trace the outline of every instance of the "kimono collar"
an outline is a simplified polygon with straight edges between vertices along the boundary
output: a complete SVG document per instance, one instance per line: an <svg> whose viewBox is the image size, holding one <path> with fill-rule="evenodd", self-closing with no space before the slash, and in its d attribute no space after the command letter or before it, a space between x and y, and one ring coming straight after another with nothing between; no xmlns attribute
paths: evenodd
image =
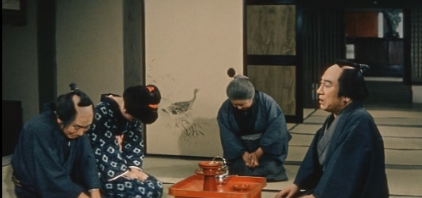
<svg viewBox="0 0 422 198"><path fill-rule="evenodd" d="M325 122L327 124L327 128L329 127L334 120L335 119L341 115L347 114L348 113L358 108L362 108L363 106L363 104L361 102L357 101L352 101L350 104L343 108L343 110L335 117L333 113L331 113L330 117L329 115Z"/></svg>
<svg viewBox="0 0 422 198"><path fill-rule="evenodd" d="M363 106L361 102L356 101L351 103L342 110L339 115L334 118L334 114L329 115L324 123L324 132L318 137L317 152L319 157L319 161L321 165L325 166L325 162L331 158L331 154L327 154L333 152L334 147L330 146L332 139L337 140L344 130L339 130L342 129L348 115L349 114L359 108L362 108Z"/></svg>
<svg viewBox="0 0 422 198"><path fill-rule="evenodd" d="M107 96L109 96L110 95L118 97L120 97L120 95L108 93L109 94L102 94L101 97L101 102L107 103L110 105L110 109L113 111L113 116L116 120L118 124L117 125L119 129L121 129L126 126L126 125L128 121L122 114L120 110L120 108L117 102L113 99ZM115 131L120 133L123 131L121 130L120 130Z"/></svg>
<svg viewBox="0 0 422 198"><path fill-rule="evenodd" d="M257 117L259 104L260 102L259 91L255 90L254 100L253 98L252 106L248 109L246 111L238 110L232 106L233 112L234 117L240 129L240 134L238 135L249 135L253 134L260 133L259 131L255 131L255 125Z"/></svg>
<svg viewBox="0 0 422 198"><path fill-rule="evenodd" d="M42 112L46 112L51 111L51 112L55 111L56 107L55 108L55 103L53 102L48 102L50 103L45 103L43 106Z"/></svg>
<svg viewBox="0 0 422 198"><path fill-rule="evenodd" d="M351 103L344 108L343 109L339 114L339 115L341 114L345 114L350 112L358 108L362 108L363 106L362 102L358 101L352 101Z"/></svg>

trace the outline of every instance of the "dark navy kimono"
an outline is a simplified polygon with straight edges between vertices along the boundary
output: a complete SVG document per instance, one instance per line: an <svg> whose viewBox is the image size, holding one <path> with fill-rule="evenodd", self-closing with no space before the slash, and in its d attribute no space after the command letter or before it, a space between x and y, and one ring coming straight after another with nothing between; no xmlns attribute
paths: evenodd
<svg viewBox="0 0 422 198"><path fill-rule="evenodd" d="M46 105L41 114L33 118L25 124L20 134L19 140L12 158L12 165L15 177L21 182L23 188L17 187L15 190L18 197L41 197L50 198L54 197L63 198L75 198L84 191L95 188L101 188L97 174L96 162L89 142L85 135L75 139L69 140L64 135L56 121L56 117L53 111L54 104Z"/></svg>
<svg viewBox="0 0 422 198"><path fill-rule="evenodd" d="M385 169L385 162L383 140L372 117L365 109L360 102L353 102L345 108L337 118L337 122L327 150L325 161L321 164L319 161L317 146L327 125L334 119L333 115L329 116L320 130L318 130L300 167L294 182L301 189L311 190L316 198L387 198L389 193Z"/></svg>
<svg viewBox="0 0 422 198"><path fill-rule="evenodd" d="M283 165L288 153L288 143L291 138L291 136L287 129L285 118L281 109L273 99L268 95L262 92L256 91L252 106L246 111L234 108L229 99L224 102L220 108L218 113L217 120L219 125L221 142L223 149L223 156L228 162L229 169L231 174L250 176L260 176L265 177L270 181L280 181L288 179ZM253 152L260 146L264 153L259 162L259 166L253 169L248 168L242 158L244 151Z"/></svg>

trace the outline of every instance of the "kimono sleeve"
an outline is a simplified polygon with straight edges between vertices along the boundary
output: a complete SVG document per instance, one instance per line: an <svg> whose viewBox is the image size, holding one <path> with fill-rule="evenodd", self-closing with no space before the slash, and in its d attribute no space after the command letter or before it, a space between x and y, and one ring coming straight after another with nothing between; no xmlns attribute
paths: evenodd
<svg viewBox="0 0 422 198"><path fill-rule="evenodd" d="M100 182L98 176L98 171L95 157L94 157L92 149L88 139L87 135L85 135L80 137L78 141L77 154L76 161L78 169L77 171L80 176L79 176L85 185L87 190L96 188L100 188Z"/></svg>
<svg viewBox="0 0 422 198"><path fill-rule="evenodd" d="M37 192L40 193L41 197L77 197L83 191L82 187L72 181L69 171L67 170L61 165L50 138L38 134L46 134L44 133L30 133L33 135L27 140L31 141L32 146L33 150L29 150L26 152L33 152L32 154L34 165L33 163L34 172L30 173L33 177L35 181L33 184Z"/></svg>
<svg viewBox="0 0 422 198"><path fill-rule="evenodd" d="M326 166L319 182L314 191L314 195L318 198L328 197L349 198L360 197L360 193L364 192L364 189L373 187L378 184L375 182L367 183L364 181L368 181L368 175L373 168L371 161L379 155L383 157L383 154L374 153L374 149L372 148L374 139L372 135L375 131L379 132L372 120L360 115L360 117L354 117L347 120L347 124L343 127L341 132L344 138L340 138L338 142L333 142L337 144L336 148L329 162ZM386 167L377 167L375 168L383 170Z"/></svg>
<svg viewBox="0 0 422 198"><path fill-rule="evenodd" d="M323 129L319 129L314 137L302 162L299 169L295 179L293 183L300 187L298 188L305 189L314 189L318 183L320 178L321 178L322 172L322 168L320 164L319 163L316 148L318 138L320 135Z"/></svg>
<svg viewBox="0 0 422 198"><path fill-rule="evenodd" d="M261 108L259 112L260 121L265 122L266 127L265 131L262 136L260 142L260 146L265 153L274 156L278 157L283 162L287 156L288 150L288 142L290 141L291 137L290 133L288 132L286 124L285 117L280 108L272 98L267 97L262 99L260 107ZM266 119L262 121L261 119Z"/></svg>
<svg viewBox="0 0 422 198"><path fill-rule="evenodd" d="M96 107L95 120L92 129L88 132L90 137L91 144L97 163L98 169L102 178L106 180L111 180L123 175L128 171L127 163L125 159L121 154L115 136L112 131L115 126L113 123L112 114L111 110L106 106L101 103Z"/></svg>
<svg viewBox="0 0 422 198"><path fill-rule="evenodd" d="M142 168L143 161L144 157L144 146L143 142L141 126L139 121L137 121L131 125L128 132L127 131L126 136L124 142L124 149L123 147L124 158L126 159L128 167L135 166L139 168Z"/></svg>

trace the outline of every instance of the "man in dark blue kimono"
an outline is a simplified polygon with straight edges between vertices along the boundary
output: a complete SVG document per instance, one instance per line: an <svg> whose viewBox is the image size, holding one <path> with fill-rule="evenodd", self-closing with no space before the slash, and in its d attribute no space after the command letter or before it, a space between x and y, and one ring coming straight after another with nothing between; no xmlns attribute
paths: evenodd
<svg viewBox="0 0 422 198"><path fill-rule="evenodd" d="M322 128L318 130L300 167L297 175L292 185L282 190L277 194L276 198L291 198L295 197L312 198L387 198L389 193L385 169L385 162L383 140L372 117L362 105L360 101L367 97L368 93L362 73L362 69L367 68L367 65L358 64L340 59L337 63L328 68L322 77L318 91L320 109L331 113L323 124Z"/></svg>
<svg viewBox="0 0 422 198"><path fill-rule="evenodd" d="M71 84L72 92L62 95L57 98L55 103L46 104L41 114L36 116L25 124L20 134L19 140L12 158L13 178L15 185L15 193L18 198L95 198L100 198L100 185L97 173L96 162L89 141L85 134L93 121L94 115L94 108L91 99L83 92L75 88L75 84Z"/></svg>
<svg viewBox="0 0 422 198"><path fill-rule="evenodd" d="M262 92L257 91L246 76L236 76L229 84L227 88L227 94L228 98L222 105L219 110L217 118L219 126L224 158L228 161L229 173L237 175L266 177L267 181L283 181L288 179L283 165L287 156L288 148L288 143L291 138L290 132L288 132L284 115L277 103L268 95Z"/></svg>

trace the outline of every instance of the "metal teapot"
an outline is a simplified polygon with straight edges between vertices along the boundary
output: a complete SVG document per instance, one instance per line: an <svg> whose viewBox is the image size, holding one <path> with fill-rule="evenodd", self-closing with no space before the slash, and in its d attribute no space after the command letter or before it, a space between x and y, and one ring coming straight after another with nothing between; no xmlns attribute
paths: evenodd
<svg viewBox="0 0 422 198"><path fill-rule="evenodd" d="M215 175L216 181L216 182L218 185L222 185L227 183L227 180L229 176L229 170L225 158L219 156L215 156L212 161L215 161L217 159L221 159L223 162L222 166L220 168L220 172L221 170L222 174Z"/></svg>

